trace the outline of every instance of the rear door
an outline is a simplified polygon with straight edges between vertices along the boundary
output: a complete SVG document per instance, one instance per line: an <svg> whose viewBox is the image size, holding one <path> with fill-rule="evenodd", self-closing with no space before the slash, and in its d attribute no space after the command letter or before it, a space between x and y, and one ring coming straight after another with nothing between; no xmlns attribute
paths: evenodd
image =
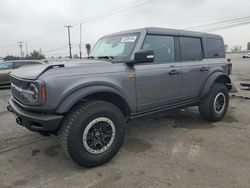
<svg viewBox="0 0 250 188"><path fill-rule="evenodd" d="M9 75L11 71L13 68L13 62L3 62L5 63L1 63L0 66L0 85L9 84L10 82L10 77Z"/></svg>
<svg viewBox="0 0 250 188"><path fill-rule="evenodd" d="M210 67L206 61L204 59L202 40L202 38L196 37L192 37L180 36L179 39L180 43L181 55L181 63L183 75L183 85L182 90L183 100L195 99L199 97L201 89L205 82L208 75L208 74Z"/></svg>
<svg viewBox="0 0 250 188"><path fill-rule="evenodd" d="M176 41L176 37L172 36L156 35L147 35L143 44L142 49L154 50L154 63L134 64L136 79L137 105L137 111L144 111L151 110L167 106L180 100L181 98L181 85L182 78L180 64L177 60Z"/></svg>

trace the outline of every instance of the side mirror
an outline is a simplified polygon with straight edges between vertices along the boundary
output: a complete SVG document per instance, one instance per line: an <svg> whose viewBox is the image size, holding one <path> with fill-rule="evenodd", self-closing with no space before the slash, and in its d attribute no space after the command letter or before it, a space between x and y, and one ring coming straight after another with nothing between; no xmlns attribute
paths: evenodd
<svg viewBox="0 0 250 188"><path fill-rule="evenodd" d="M135 52L134 57L134 61L135 65L137 63L147 63L154 62L154 51L152 50L140 50L142 51Z"/></svg>

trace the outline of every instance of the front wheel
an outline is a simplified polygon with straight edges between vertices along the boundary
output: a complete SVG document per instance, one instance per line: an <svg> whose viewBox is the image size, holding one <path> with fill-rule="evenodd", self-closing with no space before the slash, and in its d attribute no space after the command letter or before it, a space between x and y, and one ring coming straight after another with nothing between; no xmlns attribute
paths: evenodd
<svg viewBox="0 0 250 188"><path fill-rule="evenodd" d="M76 163L81 166L88 167L94 167L105 163L112 159L119 150L122 143L124 139L125 133L125 119L121 111L117 107L110 103L103 101L89 101L87 102L83 102L75 106L63 121L61 130L60 131L60 138L61 144L63 149L70 158Z"/></svg>
<svg viewBox="0 0 250 188"><path fill-rule="evenodd" d="M208 96L201 100L200 104L199 105L199 111L201 116L205 119L209 121L216 122L221 120L224 116L227 111L229 103L229 97L228 90L224 84L220 83L215 83L212 87L208 95Z"/></svg>

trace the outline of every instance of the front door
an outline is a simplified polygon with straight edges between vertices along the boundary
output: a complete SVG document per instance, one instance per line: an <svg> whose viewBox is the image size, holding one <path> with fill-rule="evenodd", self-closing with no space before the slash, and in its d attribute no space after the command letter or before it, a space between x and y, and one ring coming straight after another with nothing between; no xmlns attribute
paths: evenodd
<svg viewBox="0 0 250 188"><path fill-rule="evenodd" d="M181 100L182 90L182 76L181 72L180 63L176 62L175 45L175 37L171 36L153 35L147 35L143 45L142 49L150 49L154 50L154 57L155 61L153 63L149 63L137 64L134 66L135 70L136 80L137 104L137 111L140 112L151 110L168 106Z"/></svg>

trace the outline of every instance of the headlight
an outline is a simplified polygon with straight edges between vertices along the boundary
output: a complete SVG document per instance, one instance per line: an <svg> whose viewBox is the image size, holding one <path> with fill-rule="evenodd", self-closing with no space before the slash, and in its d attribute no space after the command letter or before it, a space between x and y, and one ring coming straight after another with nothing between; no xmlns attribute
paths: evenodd
<svg viewBox="0 0 250 188"><path fill-rule="evenodd" d="M25 98L30 102L32 103L36 103L38 100L38 90L35 84L31 83L32 84L29 84L28 88L24 93Z"/></svg>
<svg viewBox="0 0 250 188"><path fill-rule="evenodd" d="M25 105L36 106L40 106L45 104L46 102L47 97L46 88L45 82L42 80L36 80L31 82L30 80L21 80L12 78L11 85L12 96L19 102Z"/></svg>

